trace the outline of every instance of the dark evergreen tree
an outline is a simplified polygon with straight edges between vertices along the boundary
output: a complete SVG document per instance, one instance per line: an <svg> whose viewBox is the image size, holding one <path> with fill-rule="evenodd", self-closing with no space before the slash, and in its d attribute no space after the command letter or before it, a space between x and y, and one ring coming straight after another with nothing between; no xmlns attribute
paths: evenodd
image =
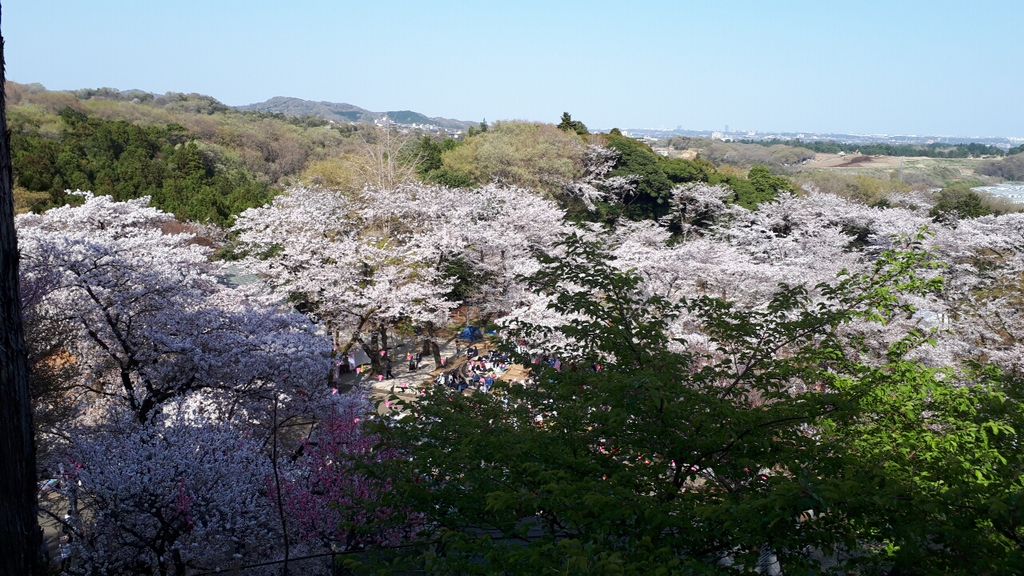
<svg viewBox="0 0 1024 576"><path fill-rule="evenodd" d="M28 370L21 315L18 278L18 253L13 214L13 182L9 136L7 129L5 94L0 91L0 217L0 576L20 576L42 572L43 565L41 561L42 537L37 518L35 454L28 382ZM0 36L0 85L4 85L3 40Z"/></svg>
<svg viewBox="0 0 1024 576"><path fill-rule="evenodd" d="M575 132L580 135L590 134L586 126L583 122L577 120L573 120L569 112L563 112L558 128L566 131Z"/></svg>

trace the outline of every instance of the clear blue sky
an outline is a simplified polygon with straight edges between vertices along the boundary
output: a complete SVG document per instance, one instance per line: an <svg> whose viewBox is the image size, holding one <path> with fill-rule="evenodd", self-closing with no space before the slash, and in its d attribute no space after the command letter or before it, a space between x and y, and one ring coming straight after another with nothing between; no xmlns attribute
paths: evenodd
<svg viewBox="0 0 1024 576"><path fill-rule="evenodd" d="M207 93L232 106L280 95L352 103L373 110L413 109L431 115L474 120L523 119L555 121L565 109L592 127L723 129L951 135L1024 135L1024 0L844 1L729 0L509 1L123 0L7 0L2 4L8 78L58 89L105 87Z"/></svg>

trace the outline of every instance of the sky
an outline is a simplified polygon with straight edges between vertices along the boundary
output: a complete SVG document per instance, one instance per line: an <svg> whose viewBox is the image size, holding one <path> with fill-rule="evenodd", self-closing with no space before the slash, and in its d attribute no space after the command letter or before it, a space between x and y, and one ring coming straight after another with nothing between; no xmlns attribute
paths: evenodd
<svg viewBox="0 0 1024 576"><path fill-rule="evenodd" d="M536 0L373 0L173 0L5 0L2 21L8 79L23 83L38 82L53 90L98 87L204 93L232 106L256 102L278 95L354 104L375 111L410 109L433 116L472 120L531 120L556 122L564 110L593 128L682 128L704 130L788 131L969 136L1024 136L1024 0L870 0L852 1L748 0Z"/></svg>

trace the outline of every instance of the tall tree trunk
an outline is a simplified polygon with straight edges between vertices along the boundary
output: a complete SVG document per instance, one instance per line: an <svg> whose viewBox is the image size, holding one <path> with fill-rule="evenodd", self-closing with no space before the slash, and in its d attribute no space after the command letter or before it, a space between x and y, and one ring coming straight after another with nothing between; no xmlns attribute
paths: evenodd
<svg viewBox="0 0 1024 576"><path fill-rule="evenodd" d="M391 352L387 345L387 325L382 324L376 329L380 330L381 336L381 348L387 358L391 358Z"/></svg>
<svg viewBox="0 0 1024 576"><path fill-rule="evenodd" d="M376 329L372 331L370 340L367 344L366 340L361 341L363 348L370 360L371 371L370 376L383 375L381 358L379 354L381 349L379 341L379 333Z"/></svg>
<svg viewBox="0 0 1024 576"><path fill-rule="evenodd" d="M0 156L0 576L18 576L41 573L44 568L42 560L42 534L38 524L37 507L36 467L28 379L28 368L21 313L18 278L18 255L13 215L13 183L9 135L7 128L5 96L2 91L5 81L5 68L3 62L3 39L0 35Z"/></svg>
<svg viewBox="0 0 1024 576"><path fill-rule="evenodd" d="M336 331L332 329L332 349L330 355L330 365L327 377L328 388L334 388L336 380L339 375L338 359L339 355L339 342L340 334Z"/></svg>
<svg viewBox="0 0 1024 576"><path fill-rule="evenodd" d="M429 342L430 348L435 364L435 368L439 368L442 366L443 362L439 345L434 339L430 339Z"/></svg>
<svg viewBox="0 0 1024 576"><path fill-rule="evenodd" d="M435 364L435 369L441 367L442 363L440 348L437 342L437 332L432 322L428 322L425 326L425 334L422 341L421 353L423 357L432 356Z"/></svg>

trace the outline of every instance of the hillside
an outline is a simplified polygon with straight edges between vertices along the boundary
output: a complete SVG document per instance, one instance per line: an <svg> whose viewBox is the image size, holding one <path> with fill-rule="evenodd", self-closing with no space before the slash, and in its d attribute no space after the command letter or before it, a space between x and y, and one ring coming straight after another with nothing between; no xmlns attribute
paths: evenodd
<svg viewBox="0 0 1024 576"><path fill-rule="evenodd" d="M234 107L238 111L280 114L291 117L314 117L336 122L357 123L371 123L382 119L386 116L395 123L405 125L431 126L447 131L464 131L477 123L438 117L429 117L421 113L409 110L374 112L351 104L320 101L311 101L293 97L277 96L263 102Z"/></svg>
<svg viewBox="0 0 1024 576"><path fill-rule="evenodd" d="M206 95L177 93L157 95L139 91L121 91L107 88L52 92L37 84L5 83L13 156L17 206L20 211L45 209L68 201L63 190L81 188L123 199L145 195L152 196L155 205L182 218L223 224L243 209L264 203L270 196L298 180L310 165L350 154L372 136L372 124L329 123L320 118L298 118L237 111Z"/></svg>
<svg viewBox="0 0 1024 576"><path fill-rule="evenodd" d="M184 219L225 225L244 209L262 204L282 190L299 182L314 182L336 186L361 186L362 154L375 141L380 120L386 116L398 124L402 144L427 133L453 136L476 124L426 116L411 110L375 112L352 105L280 97L239 109L202 94L171 92L161 95L141 91L104 88L52 91L39 84L5 83L13 154L17 211L41 211L76 199L65 194L65 190L83 189L120 200L150 195L154 205ZM415 158L415 148L404 151Z"/></svg>
<svg viewBox="0 0 1024 576"><path fill-rule="evenodd" d="M370 123L378 117L377 113L346 103L320 102L311 101L292 97L276 96L263 102L239 106L234 109L245 112L256 112L272 114L280 114L292 117L316 117L335 122L363 122Z"/></svg>

